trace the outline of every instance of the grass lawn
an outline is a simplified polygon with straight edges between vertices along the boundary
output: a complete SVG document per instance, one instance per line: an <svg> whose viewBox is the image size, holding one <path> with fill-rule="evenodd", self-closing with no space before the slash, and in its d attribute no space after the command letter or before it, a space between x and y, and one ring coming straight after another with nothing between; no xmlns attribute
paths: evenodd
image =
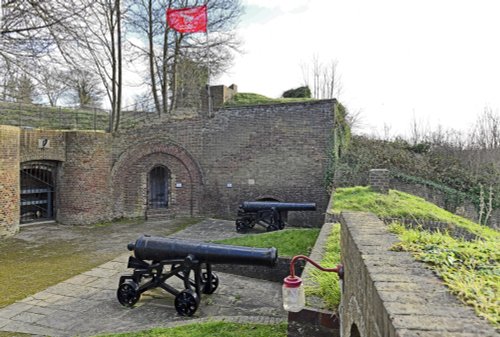
<svg viewBox="0 0 500 337"><path fill-rule="evenodd" d="M320 229L314 228L303 228L299 229L287 229L279 231L268 232L260 234L254 234L218 241L216 243L263 248L275 247L278 251L278 256L285 256L292 257L295 255L308 255L313 248L320 231Z"/></svg>
<svg viewBox="0 0 500 337"><path fill-rule="evenodd" d="M192 324L171 328L157 328L150 330L140 332L105 335L101 335L98 337L185 337L204 337L208 336L227 337L285 337L287 332L287 326L285 323L274 325L252 324L245 324L221 322L209 322L205 323L200 323Z"/></svg>

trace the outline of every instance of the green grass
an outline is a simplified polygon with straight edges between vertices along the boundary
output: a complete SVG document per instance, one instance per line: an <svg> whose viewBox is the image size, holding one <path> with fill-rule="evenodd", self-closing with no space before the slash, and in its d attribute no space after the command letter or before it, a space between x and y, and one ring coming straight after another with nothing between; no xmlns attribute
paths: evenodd
<svg viewBox="0 0 500 337"><path fill-rule="evenodd" d="M287 327L286 323L274 325L252 324L245 324L221 322L208 322L206 323L197 323L171 328L157 328L150 330L139 332L104 335L100 335L100 337L183 337L204 337L208 336L229 337L286 337Z"/></svg>
<svg viewBox="0 0 500 337"><path fill-rule="evenodd" d="M238 93L233 96L233 98L224 105L226 106L238 106L249 105L270 104L283 103L300 102L311 101L315 99L307 98L270 98L259 94L251 93Z"/></svg>
<svg viewBox="0 0 500 337"><path fill-rule="evenodd" d="M316 296L322 299L325 304L325 309L333 311L336 311L340 302L341 293L340 292L339 279L337 273L323 272L317 269L312 269L310 276L313 284L305 288L306 294L306 298L312 296ZM341 262L340 251L340 224L335 224L326 242L325 251L323 258L320 262L320 265L326 268L334 268Z"/></svg>
<svg viewBox="0 0 500 337"><path fill-rule="evenodd" d="M473 307L478 315L485 318L495 326L500 328L500 240L477 240L473 242L456 239L444 233L434 233L413 229L406 229L403 225L395 223L390 226L390 230L398 235L401 241L392 248L396 251L407 251L412 253L416 259L428 263L433 270L440 276L451 291L463 302Z"/></svg>
<svg viewBox="0 0 500 337"><path fill-rule="evenodd" d="M362 211L371 212L381 218L403 218L423 220L431 220L449 223L466 229L481 238L498 240L500 237L500 233L488 227L482 226L462 217L453 214L419 197L391 189L387 195L374 192L368 187L353 187L351 188L339 188L335 191L333 210L335 212L339 212L343 210Z"/></svg>
<svg viewBox="0 0 500 337"><path fill-rule="evenodd" d="M266 233L247 235L239 237L217 241L219 243L243 246L264 248L273 247L277 248L279 256L287 256L291 257L295 255L308 255L313 247L319 234L320 229L306 229L288 229Z"/></svg>

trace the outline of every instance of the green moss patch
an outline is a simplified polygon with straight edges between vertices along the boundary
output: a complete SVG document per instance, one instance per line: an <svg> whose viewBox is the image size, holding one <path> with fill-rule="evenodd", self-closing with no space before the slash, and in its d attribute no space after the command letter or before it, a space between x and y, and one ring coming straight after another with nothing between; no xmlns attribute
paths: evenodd
<svg viewBox="0 0 500 337"><path fill-rule="evenodd" d="M339 279L337 273L329 272L323 272L317 269L310 269L311 271L310 275L311 285L308 285L305 289L307 297L314 296L321 298L325 305L325 309L333 311L336 311L340 302L340 292ZM335 224L326 242L325 251L322 260L320 261L320 265L326 268L334 268L341 262L340 253L340 224Z"/></svg>
<svg viewBox="0 0 500 337"><path fill-rule="evenodd" d="M312 228L314 229L288 229L266 233L258 234L252 234L229 239L222 240L216 242L225 244L234 245L263 248L274 247L278 249L279 256L287 256L291 257L297 255L308 255L313 248L320 231L320 229Z"/></svg>
<svg viewBox="0 0 500 337"><path fill-rule="evenodd" d="M0 297L0 307L6 306L45 289L49 286L59 283L73 276L86 271L115 257L117 253L107 254L98 254L85 251L79 251L77 245L67 241L53 242L40 245L32 245L28 242L8 239L0 241L0 260L2 264L0 271L0 283L2 287L2 297Z"/></svg>
<svg viewBox="0 0 500 337"><path fill-rule="evenodd" d="M456 239L444 233L433 233L412 229L407 229L403 225L395 223L390 226L390 230L398 235L401 241L393 247L393 250L411 252L417 260L425 262L440 276L452 292L463 302L473 307L478 315L484 317L496 327L500 327L500 240L479 240L472 242Z"/></svg>
<svg viewBox="0 0 500 337"><path fill-rule="evenodd" d="M287 327L285 323L273 325L253 324L245 324L221 322L209 322L205 323L197 323L171 328L157 328L150 330L140 332L105 335L99 337L187 337L204 337L208 336L229 337L239 337L243 336L248 337L286 337Z"/></svg>

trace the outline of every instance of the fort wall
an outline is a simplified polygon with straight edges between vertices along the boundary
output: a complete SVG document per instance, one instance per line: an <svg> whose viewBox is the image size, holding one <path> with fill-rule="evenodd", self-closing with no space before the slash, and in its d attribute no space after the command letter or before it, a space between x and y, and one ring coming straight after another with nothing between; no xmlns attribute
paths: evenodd
<svg viewBox="0 0 500 337"><path fill-rule="evenodd" d="M19 230L20 209L20 186L19 182L20 178L20 129L16 127L0 125L0 216L0 237L13 235Z"/></svg>

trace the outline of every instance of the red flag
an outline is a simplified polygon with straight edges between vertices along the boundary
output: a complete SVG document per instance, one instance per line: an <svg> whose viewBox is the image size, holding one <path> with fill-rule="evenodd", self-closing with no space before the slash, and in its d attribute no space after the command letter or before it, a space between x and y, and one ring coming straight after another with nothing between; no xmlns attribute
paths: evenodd
<svg viewBox="0 0 500 337"><path fill-rule="evenodd" d="M176 9L167 9L167 20L168 26L179 32L183 33L206 32L207 28L207 5L197 7Z"/></svg>

